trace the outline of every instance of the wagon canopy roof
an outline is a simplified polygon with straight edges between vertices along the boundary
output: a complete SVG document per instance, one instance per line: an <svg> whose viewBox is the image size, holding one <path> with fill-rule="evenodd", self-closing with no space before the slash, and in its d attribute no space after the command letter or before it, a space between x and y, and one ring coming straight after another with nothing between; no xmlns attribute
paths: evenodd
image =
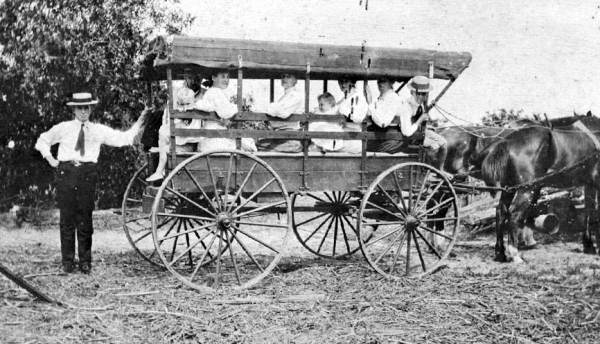
<svg viewBox="0 0 600 344"><path fill-rule="evenodd" d="M170 66L174 71L174 78L186 72L208 73L214 69L238 69L240 58L244 72L244 78L258 79L279 78L282 73L291 73L303 78L307 71L307 65L310 64L310 79L334 79L345 76L374 79L381 76L387 76L400 80L405 80L417 75L428 75L430 62L433 62L435 79L455 79L469 64L472 58L469 52L443 52L427 50L321 44L308 44L284 42L177 36L173 36L171 43L155 45L154 53L156 57L153 66L145 71L143 77L150 79L164 79L166 68Z"/></svg>

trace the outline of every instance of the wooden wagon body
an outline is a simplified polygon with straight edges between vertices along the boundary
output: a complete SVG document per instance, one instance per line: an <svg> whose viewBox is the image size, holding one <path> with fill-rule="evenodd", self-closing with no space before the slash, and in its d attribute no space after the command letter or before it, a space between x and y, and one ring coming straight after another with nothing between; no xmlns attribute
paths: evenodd
<svg viewBox="0 0 600 344"><path fill-rule="evenodd" d="M330 132L308 131L310 122L340 122L345 116L316 115L309 112L310 80L323 80L323 90L327 89L327 81L346 77L366 81L385 76L395 79L403 86L416 74L449 81L425 110L435 104L470 62L470 54L359 46L343 46L203 38L175 37L152 52L155 63L141 74L148 80L166 79L171 100L173 97L173 80L191 74L209 75L213 70L229 70L237 79L238 111L227 130L175 128L175 119L217 120L216 114L197 111L177 112L169 101L171 140L169 173L159 187L143 182L144 171L140 170L132 179L123 201L124 226L129 239L143 257L165 267L188 286L199 289L220 284L231 284L246 287L256 284L272 270L286 250L287 233L293 230L302 245L317 255L330 258L346 257L360 249L375 270L390 278L412 274L417 270L426 273L435 269L451 250L459 221L456 197L452 186L444 174L423 162L423 130L408 139L398 131L377 132L367 131L365 122L361 132ZM272 120L267 114L242 111L244 79L270 79L270 101L274 100L274 78L282 73L289 73L305 80L305 113L291 116L288 120L302 124L299 131L280 131L239 129L235 123ZM191 153L177 153L176 137L234 138L239 149ZM304 148L300 153L259 152L247 153L240 150L241 138L299 140ZM308 150L310 139L361 140L361 154L312 152ZM403 141L406 148L402 153L392 154L366 151L369 140L390 140ZM152 207L148 216L131 217L132 204L138 205L151 199ZM143 250L139 246L152 235L153 250ZM134 196L135 184L141 182L143 191ZM440 247L434 240L436 236L444 242ZM140 224L147 219L152 225ZM428 240L424 234L434 235Z"/></svg>

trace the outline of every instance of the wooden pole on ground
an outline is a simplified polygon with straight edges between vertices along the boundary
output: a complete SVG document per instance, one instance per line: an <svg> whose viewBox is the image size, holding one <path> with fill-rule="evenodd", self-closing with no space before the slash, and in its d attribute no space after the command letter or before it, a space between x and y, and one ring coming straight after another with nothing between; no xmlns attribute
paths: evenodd
<svg viewBox="0 0 600 344"><path fill-rule="evenodd" d="M31 294L43 301L50 303L54 303L59 305L63 304L51 298L32 285L27 281L13 272L4 265L0 263L0 272L19 286L26 290Z"/></svg>

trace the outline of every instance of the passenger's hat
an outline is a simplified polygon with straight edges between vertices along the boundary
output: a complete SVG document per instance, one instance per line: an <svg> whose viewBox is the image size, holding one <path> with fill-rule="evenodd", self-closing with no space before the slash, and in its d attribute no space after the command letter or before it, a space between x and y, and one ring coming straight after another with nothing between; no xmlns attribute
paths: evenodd
<svg viewBox="0 0 600 344"><path fill-rule="evenodd" d="M92 99L92 97L91 93L86 92L82 92L80 93L73 93L71 101L67 102L68 107L69 106L84 106L95 105L99 102L98 101L97 99Z"/></svg>
<svg viewBox="0 0 600 344"><path fill-rule="evenodd" d="M431 84L430 83L430 79L425 76L419 75L412 78L407 86L410 90L413 90L417 92L429 92L433 90L433 88Z"/></svg>

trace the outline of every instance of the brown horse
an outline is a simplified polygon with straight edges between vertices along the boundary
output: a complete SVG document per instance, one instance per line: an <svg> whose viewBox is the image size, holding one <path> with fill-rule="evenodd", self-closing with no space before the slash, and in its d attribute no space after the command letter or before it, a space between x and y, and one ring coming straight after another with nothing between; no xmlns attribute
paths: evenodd
<svg viewBox="0 0 600 344"><path fill-rule="evenodd" d="M600 130L600 119L593 117L570 117L559 122L561 127L550 128L541 126L532 126L517 130L507 136L502 140L492 144L488 149L482 164L482 176L486 184L508 188L501 194L499 208L500 221L497 230L497 240L495 250L497 260L505 261L509 260L520 261L516 247L517 231L525 226L533 227L533 207L536 203L542 186L552 186L562 188L577 186L586 186L586 208L589 218L593 218L595 208L592 203L600 187L600 177L596 152L600 151L600 143L596 140L592 139L592 135L599 136ZM585 251L589 253L595 252L594 245L591 240L592 232L589 225L583 238ZM504 231L508 232L508 251L504 244ZM600 234L596 229L595 234L598 246L600 247ZM589 134L584 131L578 123L583 124L588 130ZM540 182L531 185L534 180Z"/></svg>

